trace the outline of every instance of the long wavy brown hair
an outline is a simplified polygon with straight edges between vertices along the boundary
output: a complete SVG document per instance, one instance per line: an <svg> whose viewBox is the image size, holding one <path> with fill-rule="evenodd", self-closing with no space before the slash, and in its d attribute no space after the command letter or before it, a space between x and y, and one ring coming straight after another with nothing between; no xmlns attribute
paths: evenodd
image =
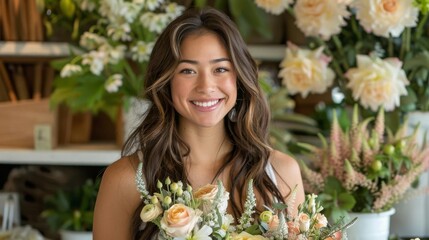
<svg viewBox="0 0 429 240"><path fill-rule="evenodd" d="M155 192L157 180L164 180L167 176L174 180L189 183L183 160L189 154L191 150L178 133L178 114L173 107L170 89L170 82L180 59L180 47L183 40L191 34L203 34L209 32L217 34L223 42L237 73L237 102L235 106L237 114L237 121L233 122L226 116L224 121L229 139L232 143L233 147L215 178L219 176L228 165L232 168L229 177L230 204L235 217L239 216L243 210L243 199L245 199L245 190L249 179L253 179L255 189L261 195L263 203L257 205L271 205L272 195L278 199L283 199L279 190L266 173L265 170L271 150L267 140L270 115L266 100L259 86L257 66L247 49L247 47L233 21L226 15L212 8L207 8L202 10L190 9L169 24L159 37L154 46L147 70L145 81L145 91L144 96L151 104L138 128L131 135L126 142L122 151L123 156L136 156L135 149L139 149L143 154L143 174L149 192ZM159 231L154 224L147 224L143 225L139 215L144 204L143 201L134 213L132 230L134 239L150 239Z"/></svg>

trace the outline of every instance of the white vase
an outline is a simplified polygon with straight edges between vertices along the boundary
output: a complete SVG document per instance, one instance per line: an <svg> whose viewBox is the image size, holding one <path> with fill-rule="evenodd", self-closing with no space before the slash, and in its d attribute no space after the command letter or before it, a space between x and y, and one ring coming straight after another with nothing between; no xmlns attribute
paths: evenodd
<svg viewBox="0 0 429 240"><path fill-rule="evenodd" d="M391 232L399 236L400 237L429 236L429 195L420 194L418 195L407 198L395 205L396 213L391 220ZM420 144L423 143L425 130L429 132L429 112L412 112L408 114L408 134L411 134L415 127L420 123L420 129L418 133L418 139ZM418 189L423 191L429 187L429 173L425 171L419 178L419 184Z"/></svg>
<svg viewBox="0 0 429 240"><path fill-rule="evenodd" d="M90 231L75 231L63 230L60 232L61 240L92 240L92 232Z"/></svg>
<svg viewBox="0 0 429 240"><path fill-rule="evenodd" d="M395 209L393 208L385 212L377 213L349 213L350 220L357 217L357 221L349 228L346 230L347 234L349 240L387 240L389 236L389 231L390 219L391 215L395 213Z"/></svg>

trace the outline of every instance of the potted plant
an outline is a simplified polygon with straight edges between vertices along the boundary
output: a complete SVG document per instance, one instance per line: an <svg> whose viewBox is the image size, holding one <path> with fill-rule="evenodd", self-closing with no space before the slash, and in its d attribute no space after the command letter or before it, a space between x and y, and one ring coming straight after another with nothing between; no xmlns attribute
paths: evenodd
<svg viewBox="0 0 429 240"><path fill-rule="evenodd" d="M119 109L128 104L130 99L139 98L142 93L146 66L154 43L157 37L167 24L184 10L184 7L174 2L166 1L153 1L142 4L141 1L83 1L87 3L76 6L82 14L90 12L91 19L98 19L95 24L89 26L87 30L80 37L79 45L71 54L69 58L53 62L54 67L60 70L60 75L54 80L54 88L51 98L51 103L55 104L64 103L73 111L87 111L95 113L101 111L107 113L112 119L116 119ZM76 4L72 1L67 1L71 4Z"/></svg>
<svg viewBox="0 0 429 240"><path fill-rule="evenodd" d="M309 164L301 161L304 183L306 191L318 193L325 208L326 215L335 219L348 213L375 213L379 215L394 214L393 206L402 199L418 177L429 168L429 147L418 145L417 138L418 128L411 134L409 134L404 123L395 134L384 126L384 111L380 109L373 125L371 117L359 122L358 108L355 104L350 128L343 130L338 123L335 111L329 140L321 136L323 147L317 147L307 144L299 144L312 153L312 160ZM376 233L389 232L389 223L384 230L379 225L373 224L377 226ZM368 217L361 217L355 225L356 227ZM374 239L375 235L367 235L368 239ZM369 232L369 228L359 233Z"/></svg>
<svg viewBox="0 0 429 240"><path fill-rule="evenodd" d="M40 215L45 219L52 230L59 231L62 240L82 239L92 239L93 212L100 181L97 177L97 180L88 179L84 184L68 191L59 190L52 195L46 198L45 210ZM76 236L79 238L72 238Z"/></svg>

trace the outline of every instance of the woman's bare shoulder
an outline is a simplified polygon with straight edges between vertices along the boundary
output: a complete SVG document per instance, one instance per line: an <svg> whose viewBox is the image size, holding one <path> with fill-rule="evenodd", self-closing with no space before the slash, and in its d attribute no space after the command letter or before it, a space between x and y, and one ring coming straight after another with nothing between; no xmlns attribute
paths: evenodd
<svg viewBox="0 0 429 240"><path fill-rule="evenodd" d="M288 155L274 149L271 153L270 161L275 171L277 179L279 190L287 197L292 189L296 188L296 201L298 204L304 201L304 191L302 179L301 174L300 167L298 163L295 159Z"/></svg>
<svg viewBox="0 0 429 240"><path fill-rule="evenodd" d="M93 230L95 239L129 239L131 226L134 213L140 203L140 196L137 190L135 181L136 171L138 164L138 160L136 160L132 157L123 157L107 167L103 175L97 198L94 214L94 221Z"/></svg>

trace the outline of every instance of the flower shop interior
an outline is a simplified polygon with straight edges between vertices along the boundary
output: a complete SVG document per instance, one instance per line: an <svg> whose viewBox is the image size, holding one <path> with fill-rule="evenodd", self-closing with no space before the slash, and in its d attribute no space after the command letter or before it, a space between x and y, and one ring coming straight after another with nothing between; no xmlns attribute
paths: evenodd
<svg viewBox="0 0 429 240"><path fill-rule="evenodd" d="M121 147L144 113L147 105L140 97L143 87L145 70L154 42L167 24L182 13L186 8L211 6L222 10L236 23L259 69L259 82L269 103L271 116L269 141L272 147L290 155L300 163L305 192L319 195L326 216L331 220L357 214L358 220L346 230L349 239L429 239L429 147L426 134L429 128L429 0L171 0L0 0L0 239L67 239L63 231L88 232L75 239L91 239L93 209L103 169L121 157ZM361 226L366 219L384 216L383 225L373 221ZM374 230L377 235L361 235Z"/></svg>

